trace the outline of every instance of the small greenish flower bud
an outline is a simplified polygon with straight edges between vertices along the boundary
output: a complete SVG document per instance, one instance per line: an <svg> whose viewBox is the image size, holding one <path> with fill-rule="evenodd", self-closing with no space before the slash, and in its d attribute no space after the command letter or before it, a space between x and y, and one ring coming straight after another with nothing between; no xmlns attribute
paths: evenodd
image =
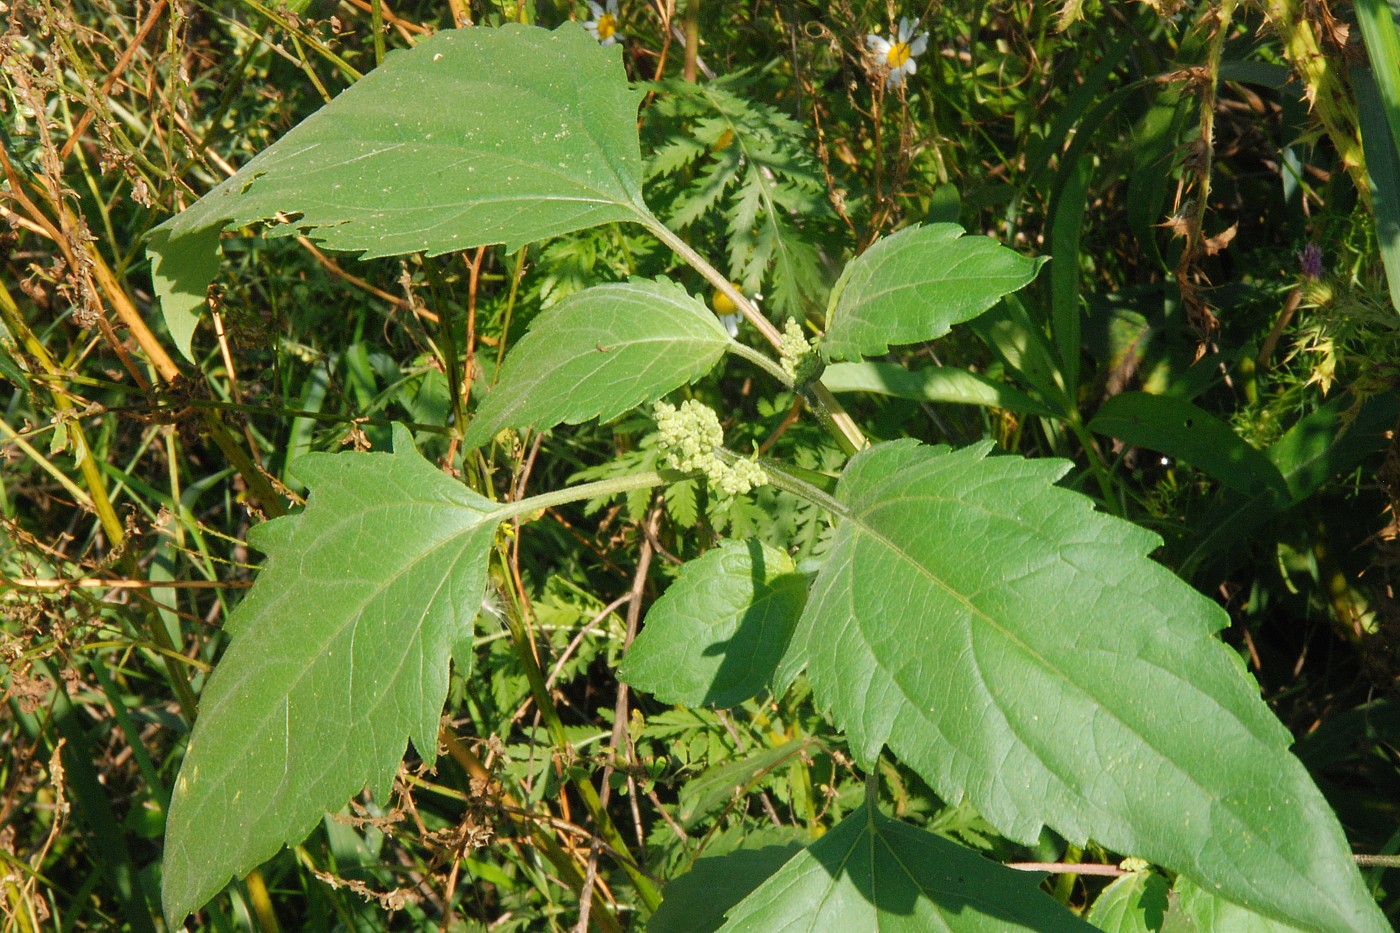
<svg viewBox="0 0 1400 933"><path fill-rule="evenodd" d="M710 481L722 494L730 496L748 493L753 489L766 484L768 480L766 473L758 463L745 459L738 459L726 466L725 474Z"/></svg>
<svg viewBox="0 0 1400 933"><path fill-rule="evenodd" d="M767 476L759 465L752 461L736 459L728 463L719 454L723 441L723 433L715 412L698 401L686 400L679 409L665 402L655 402L653 410L660 436L658 444L671 468L687 472L700 472L705 476L712 490L723 496L742 494L767 482Z"/></svg>
<svg viewBox="0 0 1400 933"><path fill-rule="evenodd" d="M653 409L660 434L659 445L674 468L686 472L707 471L707 464L723 441L722 429L713 410L695 400L686 400L679 409L664 402L656 402Z"/></svg>
<svg viewBox="0 0 1400 933"><path fill-rule="evenodd" d="M824 368L824 363L814 349L814 343L808 341L799 323L794 318L788 318L779 342L780 362L785 373L800 387L810 383L819 378Z"/></svg>
<svg viewBox="0 0 1400 933"><path fill-rule="evenodd" d="M1137 857L1127 857L1119 864L1119 868L1125 871L1136 873L1144 872L1150 869L1150 863L1144 859Z"/></svg>

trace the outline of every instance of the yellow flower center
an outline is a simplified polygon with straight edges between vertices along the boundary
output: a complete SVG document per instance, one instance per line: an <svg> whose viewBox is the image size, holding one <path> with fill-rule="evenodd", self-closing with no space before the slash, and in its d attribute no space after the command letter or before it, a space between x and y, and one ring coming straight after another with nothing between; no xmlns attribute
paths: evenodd
<svg viewBox="0 0 1400 933"><path fill-rule="evenodd" d="M616 17L610 13L605 13L597 19L597 32L600 40L606 40L613 37L617 29L617 24Z"/></svg>
<svg viewBox="0 0 1400 933"><path fill-rule="evenodd" d="M891 45L886 57L887 64L891 70L897 69L902 67L908 63L911 57L911 51L909 45L905 43L899 42Z"/></svg>
<svg viewBox="0 0 1400 933"><path fill-rule="evenodd" d="M711 295L711 305L715 312L721 316L734 314L738 312L738 307L728 295L716 289ZM743 290L738 282L730 282L734 289L742 294Z"/></svg>

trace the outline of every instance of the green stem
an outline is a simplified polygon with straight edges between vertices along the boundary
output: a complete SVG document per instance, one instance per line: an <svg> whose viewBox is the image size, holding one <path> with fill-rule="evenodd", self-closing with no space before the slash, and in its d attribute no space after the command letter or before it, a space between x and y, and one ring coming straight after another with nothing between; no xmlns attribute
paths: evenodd
<svg viewBox="0 0 1400 933"><path fill-rule="evenodd" d="M749 361L771 375L785 386L791 388L794 384L793 379L776 363L772 359L753 349L735 340L731 340L726 351Z"/></svg>
<svg viewBox="0 0 1400 933"><path fill-rule="evenodd" d="M872 815L878 811L880 781L877 767L873 769L867 774L864 787L865 793L865 805Z"/></svg>
<svg viewBox="0 0 1400 933"><path fill-rule="evenodd" d="M443 346L439 356L448 380L453 412L455 433L459 436L464 431L467 420L464 406L455 330L456 321L452 306L446 293L446 286L431 257L422 255L422 263L432 296L440 316L439 332Z"/></svg>
<svg viewBox="0 0 1400 933"><path fill-rule="evenodd" d="M1064 422L1078 438L1088 460L1090 468L1101 490L1105 509L1116 516L1123 511L1118 506L1118 501L1115 496L1111 478L1104 464L1092 435L1085 426L1077 410L1071 409L1069 416L1065 418Z"/></svg>
<svg viewBox="0 0 1400 933"><path fill-rule="evenodd" d="M384 28L382 5L382 0L371 0L371 6L373 41L376 67L382 64L385 55Z"/></svg>
<svg viewBox="0 0 1400 933"><path fill-rule="evenodd" d="M638 489L647 488L673 483L698 475L674 470L648 471L627 476L588 483L503 504L492 514L492 520L500 522L574 502L595 498L604 498Z"/></svg>
<svg viewBox="0 0 1400 933"><path fill-rule="evenodd" d="M735 305L752 326L756 328L775 349L780 349L782 335L775 326L764 317L755 304L721 273L677 234L653 217L649 215L639 219L651 232Z"/></svg>
<svg viewBox="0 0 1400 933"><path fill-rule="evenodd" d="M648 913L654 913L660 906L661 896L656 884L642 872L627 844L611 819L596 790L586 775L580 772L573 772L571 782L593 820L598 832L611 851L614 858L628 876ZM571 754L573 749L559 716L522 619L519 609L505 613L506 623L529 684L536 706L556 748L562 753ZM537 502L548 495L524 502Z"/></svg>
<svg viewBox="0 0 1400 933"><path fill-rule="evenodd" d="M676 470L647 471L626 476L583 484L503 504L492 513L491 521L502 522L574 502L597 498L605 498L634 490L670 484L700 475ZM787 466L764 458L760 462L774 487L808 500L839 516L849 515L848 509L830 494L803 478ZM716 454L730 463L742 459L737 453L718 447Z"/></svg>
<svg viewBox="0 0 1400 933"><path fill-rule="evenodd" d="M764 458L760 463L768 477L769 484L779 489L805 499L820 506L836 516L845 517L850 514L846 506L830 494L796 474L792 468ZM739 460L738 455L722 448L716 452L726 460Z"/></svg>
<svg viewBox="0 0 1400 933"><path fill-rule="evenodd" d="M699 273L722 294L726 296L775 349L781 349L782 335L774 325L765 318L754 303L738 289L721 273L678 235L648 213L639 213L637 219L662 242ZM813 397L820 412L826 414L822 421L829 425L838 441L848 454L853 454L870 444L854 421L825 386L816 381L811 388Z"/></svg>

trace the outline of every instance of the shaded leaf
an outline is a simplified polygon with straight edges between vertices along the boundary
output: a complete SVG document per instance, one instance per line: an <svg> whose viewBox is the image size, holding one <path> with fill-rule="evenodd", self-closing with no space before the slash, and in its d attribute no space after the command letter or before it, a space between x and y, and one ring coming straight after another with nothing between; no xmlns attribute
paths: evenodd
<svg viewBox="0 0 1400 933"><path fill-rule="evenodd" d="M1096 898L1086 917L1097 928L1108 933L1155 933L1161 929L1168 906L1168 883L1156 872L1136 872L1117 878Z"/></svg>
<svg viewBox="0 0 1400 933"><path fill-rule="evenodd" d="M1300 928L1259 914L1209 893L1186 878L1179 878L1171 891L1172 906L1161 928L1162 933L1302 933Z"/></svg>
<svg viewBox="0 0 1400 933"><path fill-rule="evenodd" d="M708 769L702 774L688 781L680 790L677 816L684 827L691 828L702 818L748 792L756 783L769 773L812 746L813 738L791 739L780 746L760 749L749 754L733 758Z"/></svg>
<svg viewBox="0 0 1400 933"><path fill-rule="evenodd" d="M783 684L805 666L817 700L831 709L857 760L869 768L886 745L951 803L967 797L995 828L1012 839L1031 845L1045 824L1081 846L1091 837L1113 850L1133 853L1209 884L1231 899L1328 930L1383 930L1385 924L1361 881L1336 818L1300 763L1286 751L1291 736L1268 710L1234 654L1213 636L1227 622L1223 611L1144 555L1161 543L1151 532L1094 512L1090 499L1052 485L1069 464L988 456L990 443L955 452L902 440L867 449L851 460L837 489L844 513L778 677Z"/></svg>
<svg viewBox="0 0 1400 933"><path fill-rule="evenodd" d="M1043 399L1056 402L1066 412L1077 410L1078 404L1071 397L1053 350L1040 326L1014 296L1008 296L991 310L972 320L968 326L1008 367L1020 373L1027 383L1036 389Z"/></svg>
<svg viewBox="0 0 1400 933"><path fill-rule="evenodd" d="M983 236L965 236L962 228L954 224L935 224L927 226L913 226L880 240L848 264L832 293L827 314L827 331L820 348L828 361L883 354L890 346L931 340L946 334L952 325L974 318L992 306L999 298L1032 282L1043 261L1022 256Z"/></svg>
<svg viewBox="0 0 1400 933"><path fill-rule="evenodd" d="M731 340L714 312L673 283L638 280L593 287L572 295L543 312L505 360L497 386L484 398L463 439L468 448L482 445L503 428L549 428L561 423L577 423L596 417L606 421L701 377L719 360Z"/></svg>
<svg viewBox="0 0 1400 933"><path fill-rule="evenodd" d="M173 240L169 229L162 227L152 231L147 240L147 250L151 257L151 272L153 288L159 299L164 319L172 341L185 357L193 361L191 346L192 338L206 304L208 287L219 270L220 262L219 240L220 226L195 231Z"/></svg>
<svg viewBox="0 0 1400 933"><path fill-rule="evenodd" d="M1387 75L1392 94L1400 91L1400 27L1392 21L1386 30L1383 0L1359 0L1357 8L1367 46L1373 58L1374 71L1353 71L1352 81L1358 103L1357 115L1366 162L1367 178L1371 186L1371 208L1375 218L1377 245L1387 279L1392 306L1400 314L1400 142L1400 102L1390 105L1384 102L1378 82L1382 75ZM1388 42L1378 36L1372 41L1371 31L1388 33ZM1385 50L1381 59L1376 56L1383 46ZM1393 135L1387 132L1387 119Z"/></svg>
<svg viewBox="0 0 1400 933"><path fill-rule="evenodd" d="M950 841L861 807L791 860L729 912L724 931L781 931L790 930L898 933L923 933L934 930L956 933L1003 933L1018 930L1052 933L1093 929L1036 887L1043 876L1002 867Z"/></svg>
<svg viewBox="0 0 1400 933"><path fill-rule="evenodd" d="M1226 487L1245 494L1269 489L1286 499L1287 493L1283 477L1266 455L1243 440L1226 424L1190 402L1177 397L1139 392L1124 392L1107 399L1088 426L1091 431L1120 439L1127 443L1163 453L1192 465L1218 480Z"/></svg>
<svg viewBox="0 0 1400 933"><path fill-rule="evenodd" d="M485 587L486 557L494 535L496 506L435 469L414 450L409 432L396 425L393 454L311 454L297 461L293 471L312 489L304 512L256 527L249 540L269 557L255 585L226 624L232 641L202 694L200 711L172 797L166 835L162 895L166 917L176 923L227 885L273 855L282 845L300 842L327 811L336 811L367 785L384 800L409 738L425 761L433 762L451 653L469 640Z"/></svg>
<svg viewBox="0 0 1400 933"><path fill-rule="evenodd" d="M822 382L832 393L867 392L917 401L972 404L1053 418L1056 414L1051 409L1011 386L965 370L952 367L931 366L912 371L898 364L882 362L834 363L822 372Z"/></svg>
<svg viewBox="0 0 1400 933"><path fill-rule="evenodd" d="M1351 395L1341 395L1299 420L1264 453L1282 475L1288 494L1281 498L1274 486L1265 486L1248 495L1227 491L1191 525L1190 550L1177 562L1186 577L1213 561L1225 555L1238 556L1243 542L1258 543L1261 529L1269 528L1278 515L1304 501L1333 477L1353 468L1366 457L1384 448L1400 410L1400 394L1388 392L1359 401Z"/></svg>
<svg viewBox="0 0 1400 933"><path fill-rule="evenodd" d="M184 320L192 297L202 298L212 272L205 252L200 259L186 239L194 236L207 249L212 233L231 223L241 225L284 216L274 233L304 233L330 249L376 257L422 251L431 255L500 242L512 251L529 242L609 222L650 218L641 194L641 163L635 116L641 95L627 87L618 48L603 48L574 23L553 31L511 24L498 29L445 30L420 41L410 50L390 52L383 64L280 139L194 205L160 227L148 245L164 280L156 282L163 307L176 312L171 332L192 330Z"/></svg>
<svg viewBox="0 0 1400 933"><path fill-rule="evenodd" d="M647 933L711 933L724 925L726 912L741 901L804 848L799 842L784 845L773 845L755 849L741 849L722 855L708 856L698 859L690 870L664 886L662 906L647 922Z"/></svg>
<svg viewBox="0 0 1400 933"><path fill-rule="evenodd" d="M702 556L685 564L677 578L647 612L645 625L629 649L618 673L623 681L666 702L694 706L736 706L768 687L799 617L806 596L807 578L797 572L788 554L752 539L745 541L725 541Z"/></svg>
<svg viewBox="0 0 1400 933"><path fill-rule="evenodd" d="M2 340L0 340L0 376L9 380L24 391L30 391L30 385L25 371L20 365ZM0 334L5 333L0 329Z"/></svg>

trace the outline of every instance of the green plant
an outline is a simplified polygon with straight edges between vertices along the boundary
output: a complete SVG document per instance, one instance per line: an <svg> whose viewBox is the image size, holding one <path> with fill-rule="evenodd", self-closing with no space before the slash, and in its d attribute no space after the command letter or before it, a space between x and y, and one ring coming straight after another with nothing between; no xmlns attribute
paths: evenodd
<svg viewBox="0 0 1400 933"><path fill-rule="evenodd" d="M1077 406L1078 305L1048 334L1011 294L1034 280L1040 263L947 224L905 228L849 261L831 293L820 340L804 350L654 214L643 197L635 93L627 88L617 58L576 28L444 32L398 53L153 235L151 244L165 318L187 356L223 226L274 220L272 235L306 234L328 247L372 257L526 243L609 222L637 223L737 306L778 357L729 337L709 308L662 277L595 286L558 301L514 348L460 438L476 452L520 429L616 418L696 382L729 353L803 400L849 459L833 478L815 434L802 434L781 462L715 446L714 423L667 414L662 451L685 450L689 460L527 497L498 495L484 452L465 458L466 484L429 465L404 426L394 427L392 453L313 454L293 469L310 490L306 508L254 532L268 565L227 626L234 638L209 685L172 798L163 871L164 911L176 923L366 786L385 800L407 739L428 764L437 754L450 657L464 674L494 550L508 548L502 529L549 508L706 478L713 510L757 480L828 515L831 529L794 561L785 541L728 541L682 566L622 665L622 675L663 698L700 705L800 689L831 715L866 782L866 798L819 841L762 863L740 851L693 867L715 879L750 874L726 904L729 928L828 927L899 915L925 927L936 914L954 929L1083 929L1085 924L1012 872L879 812L880 776L889 754L950 803L969 802L1003 838L1033 846L1047 826L1081 848L1093 842L1175 872L1180 899L1211 911L1213 896L1274 919L1322 930L1386 929L1335 818L1233 653L1215 638L1225 613L1149 557L1156 535L1097 511L1087 496L1055 485L1072 464L899 440L873 444L823 381L827 373L920 398L901 366L850 362L942 335L964 322L1028 389L1015 395L944 373L918 377L947 391L1014 400L1080 438L1104 493L1112 488ZM640 906L658 926L715 890L698 884L663 894L633 855L587 775L565 772ZM1308 495L1306 461L1251 453L1201 463L1252 506ZM1222 435L1187 407L1145 419L1186 429L1169 443L1207 452ZM558 747L569 745L538 665L523 672ZM1163 882L1133 874L1111 896L1128 902ZM510 606L500 615L522 653L530 644ZM1098 424L1142 417L1124 400ZM778 745L767 770L795 753Z"/></svg>

